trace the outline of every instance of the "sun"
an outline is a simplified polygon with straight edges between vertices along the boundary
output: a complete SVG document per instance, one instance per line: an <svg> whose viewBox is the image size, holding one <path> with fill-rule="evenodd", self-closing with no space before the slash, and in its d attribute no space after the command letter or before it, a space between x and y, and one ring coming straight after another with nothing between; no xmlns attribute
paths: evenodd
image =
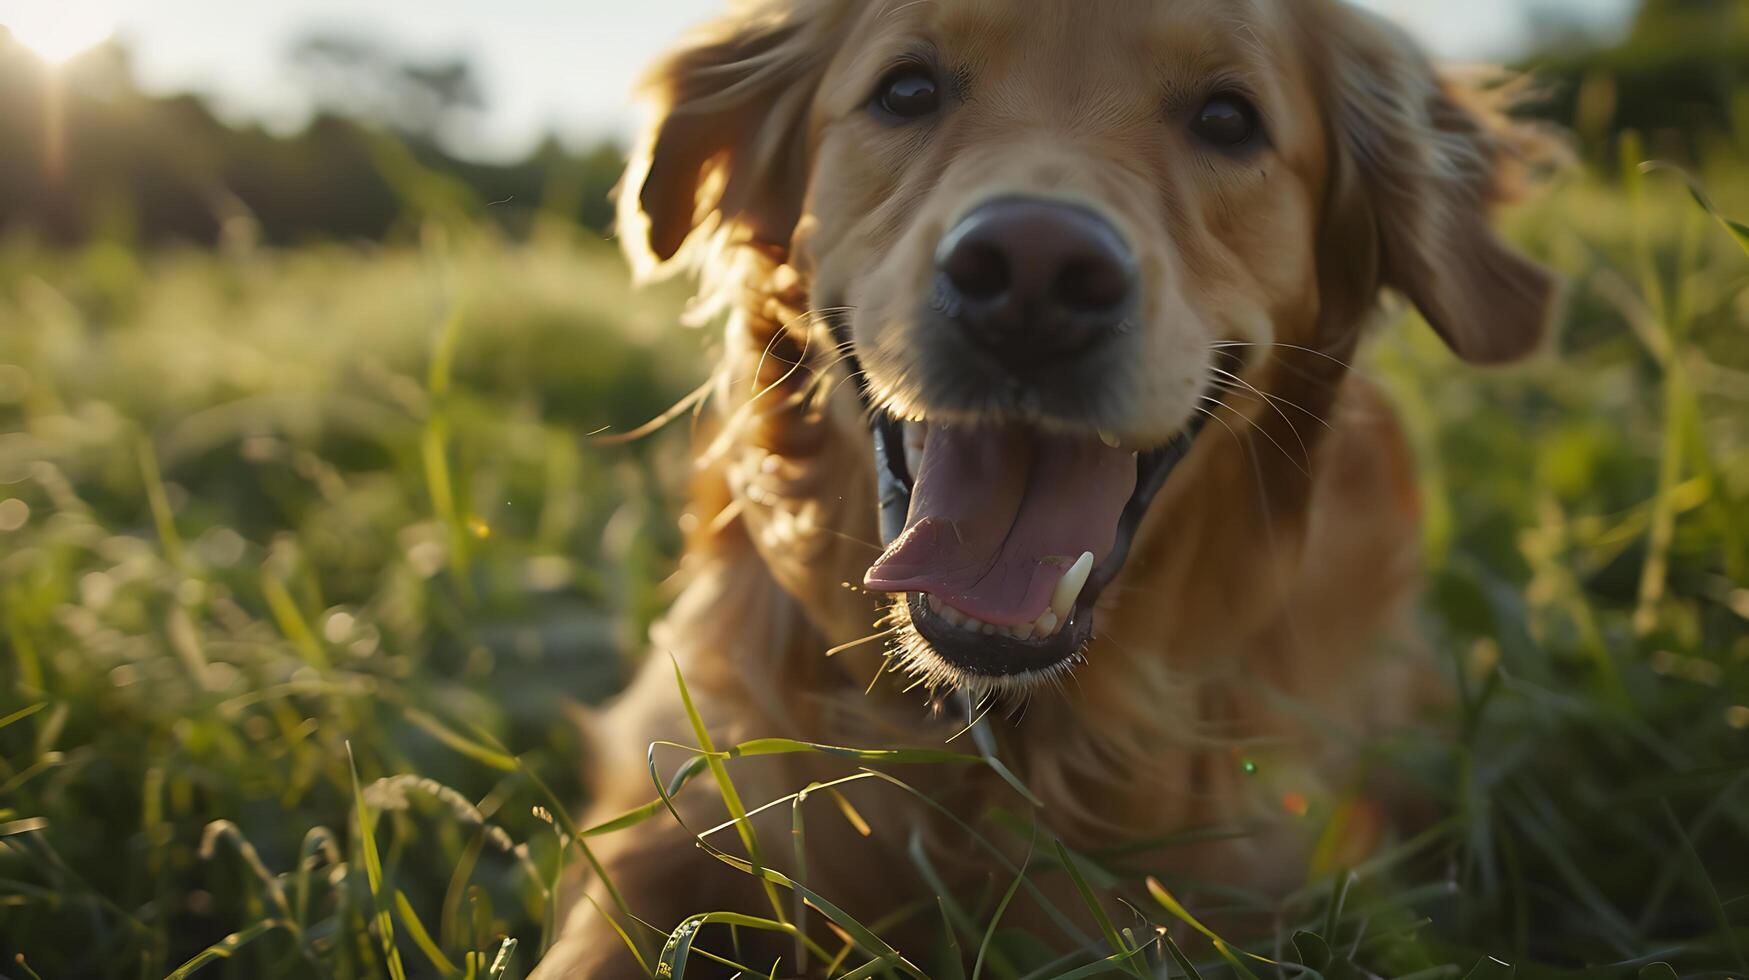
<svg viewBox="0 0 1749 980"><path fill-rule="evenodd" d="M50 64L62 63L106 41L113 35L116 26L114 13L98 0L0 0L0 25L9 31L16 41Z"/></svg>

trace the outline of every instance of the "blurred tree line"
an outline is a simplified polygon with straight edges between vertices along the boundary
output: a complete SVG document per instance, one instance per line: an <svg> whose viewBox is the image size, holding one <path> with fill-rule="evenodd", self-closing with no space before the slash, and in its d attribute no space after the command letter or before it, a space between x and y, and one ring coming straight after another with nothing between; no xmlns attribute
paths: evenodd
<svg viewBox="0 0 1749 980"><path fill-rule="evenodd" d="M135 86L126 51L111 43L51 70L0 27L0 237L22 233L62 245L100 236L147 244L180 241L212 246L239 235L272 244L293 244L314 239L381 239L426 216L487 218L519 231L541 210L602 232L611 224L609 194L622 166L623 148L608 141L579 152L550 137L523 159L509 163L480 163L452 150L469 117L485 111L485 101L469 64L459 61L414 62L364 38L316 36L296 45L288 64L307 89L316 112L300 132L282 136L258 125L228 125L196 96L153 97Z"/></svg>
<svg viewBox="0 0 1749 980"><path fill-rule="evenodd" d="M470 123L488 108L467 62L409 60L365 38L315 37L298 44L289 59L317 111L301 132L283 136L257 126L229 126L195 96L151 97L135 88L125 51L111 44L52 72L0 30L0 236L23 232L48 242L69 243L101 236L149 244L174 240L213 245L237 236L281 245L321 238L382 239L424 217L486 218L519 232L543 211L605 234L613 216L607 199L621 167L622 148L608 141L580 153L549 137L524 160L501 164L479 162L457 152ZM1588 151L1603 153L1623 128L1644 131L1660 154L1695 158L1734 134L1749 134L1749 0L1644 0L1625 35L1600 38L1550 10L1540 19L1536 51L1520 65L1540 78L1545 96L1533 110L1577 133Z"/></svg>
<svg viewBox="0 0 1749 980"><path fill-rule="evenodd" d="M1543 8L1536 52L1521 65L1540 79L1546 96L1538 110L1554 121L1573 128L1590 149L1598 149L1625 128L1642 132L1659 152L1691 158L1702 156L1725 140L1749 137L1749 0L1643 0L1624 37L1601 39L1591 36L1553 8Z"/></svg>

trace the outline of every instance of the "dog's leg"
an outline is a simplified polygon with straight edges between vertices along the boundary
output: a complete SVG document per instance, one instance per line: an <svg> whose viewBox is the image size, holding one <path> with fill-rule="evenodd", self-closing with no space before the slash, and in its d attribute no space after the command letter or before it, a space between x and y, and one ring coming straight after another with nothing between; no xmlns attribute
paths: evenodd
<svg viewBox="0 0 1749 980"><path fill-rule="evenodd" d="M652 634L653 649L628 690L586 723L591 801L581 825L596 825L658 798L645 763L653 743L698 744L676 680L677 667L717 749L756 737L787 736L821 740L811 718L827 646L795 599L779 585L740 519L725 520L690 543L686 586ZM773 917L769 896L755 879L709 856L692 836L723 824L729 818L715 782L706 773L692 780L674 799L685 827L664 811L636 826L588 841L629 911L648 926L627 919L604 883L575 857L559 939L533 976L539 980L640 975L638 967L603 912L612 914L627 932L645 941L650 958L660 949L666 932L690 915L718 910ZM733 759L727 765L744 804L750 810L819 781L843 775L851 768L808 756ZM769 863L782 871L791 866L790 807L779 806L754 820ZM791 963L792 938L743 928L738 934L741 962L765 976L780 952ZM695 488L694 512L728 507L726 489L715 473L705 473ZM699 939L700 946L725 957L733 951L727 928L712 925ZM709 837L713 844L740 857L746 855L736 829L726 826ZM689 758L680 749L655 750L663 781ZM809 848L831 853L832 820L819 819L822 833L809 832ZM831 876L831 859L810 860L810 884ZM710 976L711 963L694 955L688 975Z"/></svg>

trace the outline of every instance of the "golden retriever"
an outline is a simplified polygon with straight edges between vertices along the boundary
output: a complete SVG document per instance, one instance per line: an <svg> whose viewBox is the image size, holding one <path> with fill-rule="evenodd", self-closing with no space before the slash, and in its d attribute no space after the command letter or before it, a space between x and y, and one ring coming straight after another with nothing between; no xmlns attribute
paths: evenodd
<svg viewBox="0 0 1749 980"><path fill-rule="evenodd" d="M1304 881L1313 839L1330 825L1306 811L1353 784L1352 747L1366 733L1415 715L1421 675L1386 642L1417 582L1417 494L1403 437L1379 394L1348 367L1386 289L1406 297L1463 361L1500 364L1536 350L1545 334L1556 281L1496 237L1488 217L1519 176L1531 139L1446 81L1396 28L1336 0L753 0L702 32L656 67L650 87L661 113L638 147L621 191L620 238L641 274L689 269L702 277L700 316L726 313L727 327L700 434L682 589L632 687L594 720L592 821L605 820L653 799L646 748L659 740L693 742L671 655L718 747L766 735L837 745L946 747L999 760L1037 799L1029 803L991 766L894 767L893 772L937 804L872 778L842 788L856 820L811 802L800 862L791 845L789 805L756 817L768 861L863 921L897 920L888 937L918 963L943 944L925 866L963 894L1004 886L1029 843L1010 820L998 858L954 828L1001 808L1075 848L1154 838L1183 828L1244 826L1243 837L1137 849L1126 863L1166 877L1277 894ZM724 821L720 795L702 778L677 796L678 813L590 841L616 891L586 875L538 979L640 975L614 924L654 951L664 931L700 911L776 915L759 882L703 853L691 836ZM749 808L856 770L855 763L816 754L734 760L729 772ZM1068 878L1042 870L1006 920L1067 949L1090 933L1041 911ZM807 971L789 937L700 935L698 945L789 976ZM1351 819L1334 847L1366 847L1368 821ZM1102 889L1113 903L1137 882Z"/></svg>

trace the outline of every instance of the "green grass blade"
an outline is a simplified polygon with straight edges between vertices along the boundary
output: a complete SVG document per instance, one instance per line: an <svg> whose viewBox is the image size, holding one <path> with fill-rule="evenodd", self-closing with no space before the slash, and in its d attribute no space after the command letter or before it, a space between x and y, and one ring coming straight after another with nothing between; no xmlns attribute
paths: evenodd
<svg viewBox="0 0 1749 980"><path fill-rule="evenodd" d="M1088 884L1074 857L1059 838L1054 843L1057 854L1082 901L1094 918L1107 942L1117 954L1126 954L1127 947L1109 916ZM1125 971L1142 980L1146 980L1146 973L1127 955L1122 959Z"/></svg>
<svg viewBox="0 0 1749 980"><path fill-rule="evenodd" d="M395 894L395 908L398 917L412 939L431 964L445 977L455 977L460 971L448 958L423 924L403 891L396 889Z"/></svg>
<svg viewBox="0 0 1749 980"><path fill-rule="evenodd" d="M809 951L823 960L830 959L830 955L795 927L792 923L732 912L714 912L694 915L681 922L669 935L658 960L656 977L683 977L686 963L693 951L693 943L704 926L716 924L779 933L792 936L804 943Z"/></svg>
<svg viewBox="0 0 1749 980"><path fill-rule="evenodd" d="M583 855L593 874L601 881L617 911L631 921L635 919L612 877L608 874L560 798L537 772L511 753L488 732L477 726L469 726L477 738L503 755L515 759L517 772L527 779L545 799L548 812ZM597 907L630 946L634 956L647 975L649 971L648 961L641 948L619 924L615 918Z"/></svg>
<svg viewBox="0 0 1749 980"><path fill-rule="evenodd" d="M408 708L403 712L407 720L455 751L495 769L506 772L515 771L518 767L517 760L512 756L485 746L458 733L433 716L417 709Z"/></svg>
<svg viewBox="0 0 1749 980"><path fill-rule="evenodd" d="M812 905L847 934L866 952L886 961L891 965L920 980L929 980L920 970L874 932L825 897L769 867L755 868L749 861L720 850L701 840L700 844L710 855L725 864L746 874L761 878L775 886L798 891Z"/></svg>
<svg viewBox="0 0 1749 980"><path fill-rule="evenodd" d="M954 896L946 880L942 877L931 859L921 830L915 828L909 836L907 851L913 866L923 879L926 888L937 896L936 904L949 925L968 936L979 936L979 930L975 921ZM1019 974L998 951L992 950L991 966L1000 975L1011 980ZM951 938L957 945L958 933Z"/></svg>
<svg viewBox="0 0 1749 980"><path fill-rule="evenodd" d="M721 753L726 758L749 757L806 753L834 756L864 763L923 764L927 765L951 763L976 764L985 761L978 756L933 749L863 749L780 738L760 738L741 743ZM708 745L706 751L716 751Z"/></svg>
<svg viewBox="0 0 1749 980"><path fill-rule="evenodd" d="M827 793L844 818L859 835L866 838L872 836L873 832L872 827L852 803L842 792L835 788L827 787Z"/></svg>
<svg viewBox="0 0 1749 980"><path fill-rule="evenodd" d="M190 959L166 976L165 980L185 980L204 967L216 961L228 959L240 950L262 936L277 929L285 928L285 923L279 920L264 920L248 928L227 936Z"/></svg>
<svg viewBox="0 0 1749 980"><path fill-rule="evenodd" d="M584 890L583 897L591 906L609 925L632 955L645 976L653 976L651 968L640 945L632 937L620 923L618 919L600 906L593 896Z"/></svg>
<svg viewBox="0 0 1749 980"><path fill-rule="evenodd" d="M842 975L836 980L866 980L891 971L891 965L887 960L876 959Z"/></svg>
<svg viewBox="0 0 1749 980"><path fill-rule="evenodd" d="M1695 177L1682 167L1663 161L1648 161L1640 165L1640 170L1645 173L1661 172L1674 174L1683 181L1691 197L1700 208L1716 221L1745 253L1749 256L1749 225L1725 215L1714 203L1705 189Z"/></svg>
<svg viewBox="0 0 1749 980"><path fill-rule="evenodd" d="M1691 837L1683 827L1667 800L1662 800L1661 807L1666 821L1682 845L1682 855L1692 870L1696 890L1709 911L1717 921L1729 945L1739 970L1749 971L1749 962L1745 961L1744 952L1738 942L1733 925L1716 886L1708 872L1705 862L1696 850Z"/></svg>
<svg viewBox="0 0 1749 980"><path fill-rule="evenodd" d="M362 851L366 867L368 884L375 909L375 919L386 964L392 980L406 980L406 973L395 942L393 918L383 887L383 871L374 836L375 824L374 815L364 798L350 742L348 741L347 750Z"/></svg>
<svg viewBox="0 0 1749 980"><path fill-rule="evenodd" d="M508 937L503 940L486 972L486 980L499 980L507 974L518 946L518 940Z"/></svg>
<svg viewBox="0 0 1749 980"><path fill-rule="evenodd" d="M186 567L183 543L175 522L175 517L161 473L155 449L150 438L143 435L138 438L137 453L144 488L156 531L168 562L172 568L182 570Z"/></svg>
<svg viewBox="0 0 1749 980"><path fill-rule="evenodd" d="M281 632L310 666L324 674L330 670L331 662L321 640L317 638L285 583L273 571L264 568L259 580L261 592Z"/></svg>
<svg viewBox="0 0 1749 980"><path fill-rule="evenodd" d="M706 917L696 916L682 922L672 931L659 956L656 974L659 977L668 977L679 978L684 977L686 964L694 938Z"/></svg>
<svg viewBox="0 0 1749 980"><path fill-rule="evenodd" d="M286 897L279 877L266 866L253 844L236 824L228 820L218 820L210 823L203 834L198 853L203 860L210 860L216 852L218 841L229 840L239 857L258 882L280 916L285 919L293 919L293 911Z"/></svg>
<svg viewBox="0 0 1749 980"><path fill-rule="evenodd" d="M1357 878L1351 870L1343 869L1337 872L1333 887L1331 900L1327 912L1323 937L1328 942L1337 942L1339 938L1339 927L1349 891Z"/></svg>
<svg viewBox="0 0 1749 980"><path fill-rule="evenodd" d="M944 975L933 980L966 980L963 965L963 951L958 936L958 931L948 909L946 896L937 894L937 906L943 928L946 947L944 954Z"/></svg>
<svg viewBox="0 0 1749 980"><path fill-rule="evenodd" d="M777 920L784 921L786 914L774 884L759 873L764 866L757 834L747 818L746 809L721 759L708 755L710 770L724 804L753 865L755 875L761 878L761 883ZM685 711L700 746L708 753L716 752L708 730L692 699L677 660L671 657L676 681Z"/></svg>
<svg viewBox="0 0 1749 980"><path fill-rule="evenodd" d="M1044 808L1044 803L998 758L993 754L982 756L982 761L987 765L1026 801L1036 808Z"/></svg>
<svg viewBox="0 0 1749 980"><path fill-rule="evenodd" d="M1024 882L1033 854L1033 847L1029 846L1028 851L1018 871L998 903L982 938L974 964L971 980L979 980L988 954L992 951L992 944L999 925L1013 899Z"/></svg>
<svg viewBox="0 0 1749 980"><path fill-rule="evenodd" d="M46 829L49 825L49 820L39 817L33 817L7 821L0 824L0 839L20 834L37 832Z"/></svg>
<svg viewBox="0 0 1749 980"><path fill-rule="evenodd" d="M800 791L783 796L768 802L748 812L742 820L748 820L765 812L803 800L814 791L831 788L849 783L874 778L870 772L863 771L825 783L815 783ZM709 837L729 827L738 821L730 819L701 832L701 836Z"/></svg>
<svg viewBox="0 0 1749 980"><path fill-rule="evenodd" d="M449 456L450 440L450 396L454 361L467 315L466 300L455 300L447 312L435 335L426 379L432 407L425 421L419 448L432 513L445 527L449 544L448 564L457 584L465 594L472 594L467 575L471 563L472 537L457 501Z"/></svg>
<svg viewBox="0 0 1749 980"><path fill-rule="evenodd" d="M1183 972L1188 980L1202 980L1202 976L1191 961L1169 934L1162 934L1161 940L1173 960Z"/></svg>
<svg viewBox="0 0 1749 980"><path fill-rule="evenodd" d="M1464 980L1511 980L1515 974L1515 968L1511 965L1491 956L1485 958L1479 962L1465 975Z"/></svg>
<svg viewBox="0 0 1749 980"><path fill-rule="evenodd" d="M1018 876L1019 868L1011 862L1004 852L951 809L902 780L877 770L867 770L874 776L906 792L964 832L1002 868ZM1092 939L1055 905L1047 894L1029 879L1025 879L1025 886L1033 898L1071 942L1085 946Z"/></svg>
<svg viewBox="0 0 1749 980"><path fill-rule="evenodd" d="M608 820L585 829L580 833L580 837L595 837L615 833L641 824L663 812L665 808L663 800L659 798L645 805L635 808Z"/></svg>
<svg viewBox="0 0 1749 980"><path fill-rule="evenodd" d="M807 874L805 817L803 807L809 792L819 786L817 782L795 795L791 803L792 853L797 876L805 878ZM805 974L808 968L807 950L800 938L806 934L807 922L805 903L799 894L793 892L791 915L797 934L794 951L797 972Z"/></svg>
<svg viewBox="0 0 1749 980"><path fill-rule="evenodd" d="M1328 968L1334 959L1328 942L1320 935L1307 931L1298 931L1292 937L1292 944L1301 964L1313 970L1322 971Z"/></svg>
<svg viewBox="0 0 1749 980"><path fill-rule="evenodd" d="M1119 972L1146 977L1145 973L1138 974L1137 960L1142 954L1145 947L1139 947L1134 949L1120 948L1118 952L1092 963L1056 976L1053 980L1082 980L1093 977L1108 975L1115 972Z"/></svg>
<svg viewBox="0 0 1749 980"><path fill-rule="evenodd" d="M1152 897L1170 913L1209 939L1217 951L1228 963L1240 977L1255 980L1255 975L1242 962L1240 955L1266 965L1281 966L1274 961L1247 951L1237 950L1217 934L1202 923L1185 908L1158 879L1150 876L1145 883Z"/></svg>
<svg viewBox="0 0 1749 980"><path fill-rule="evenodd" d="M462 919L461 911L466 889L477 865L485 844L486 833L483 827L472 834L450 874L448 883L440 906L439 923L440 936L444 945L461 946Z"/></svg>
<svg viewBox="0 0 1749 980"><path fill-rule="evenodd" d="M301 931L308 923L307 913L309 905L311 878L319 859L326 859L330 866L341 865L343 861L332 832L325 827L315 827L307 831L300 846L299 858L294 877L294 894L293 901L294 921Z"/></svg>
<svg viewBox="0 0 1749 980"><path fill-rule="evenodd" d="M48 707L48 702L44 701L20 709L11 713L0 719L0 730L31 716Z"/></svg>
<svg viewBox="0 0 1749 980"><path fill-rule="evenodd" d="M1568 888L1600 923L1607 925L1609 934L1624 942L1634 935L1634 928L1572 857L1564 846L1558 831L1546 825L1541 814L1530 812L1531 806L1515 807L1509 811L1523 835L1549 862ZM1541 801L1543 810L1548 810L1547 800L1530 800L1532 807ZM1528 797L1532 791L1524 787L1524 795Z"/></svg>

